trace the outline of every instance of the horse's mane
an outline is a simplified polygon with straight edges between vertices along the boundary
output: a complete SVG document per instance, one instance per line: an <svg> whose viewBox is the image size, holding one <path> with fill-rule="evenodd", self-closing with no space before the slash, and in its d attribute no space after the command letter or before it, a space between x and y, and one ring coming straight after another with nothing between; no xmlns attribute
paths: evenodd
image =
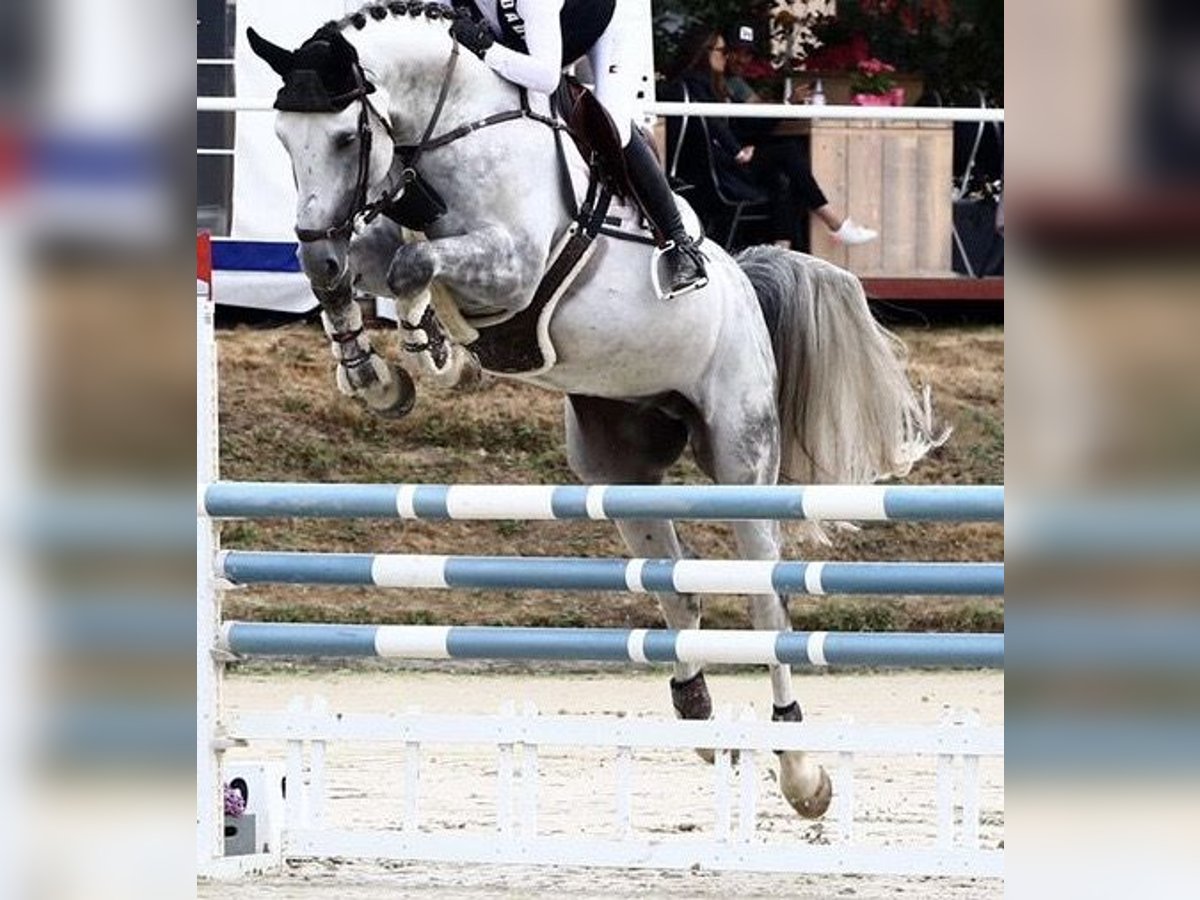
<svg viewBox="0 0 1200 900"><path fill-rule="evenodd" d="M369 3L337 20L331 20L320 27L310 40L317 39L332 32L338 34L348 29L363 30L372 19L376 22L407 17L414 20L422 18L432 22L443 21L448 25L459 19L472 18L469 10L448 5L443 2L422 2L418 0L394 0L386 3ZM497 73L493 73L498 82L515 89L513 85ZM471 54L465 54L468 65L477 62Z"/></svg>
<svg viewBox="0 0 1200 900"><path fill-rule="evenodd" d="M356 30L363 30L370 20L382 21L390 17L397 18L405 16L412 18L424 17L429 20L434 21L441 19L449 22L469 16L467 12L441 3L400 0L386 3L370 3L338 20L331 20L324 25L321 30L333 30L340 32L352 27Z"/></svg>

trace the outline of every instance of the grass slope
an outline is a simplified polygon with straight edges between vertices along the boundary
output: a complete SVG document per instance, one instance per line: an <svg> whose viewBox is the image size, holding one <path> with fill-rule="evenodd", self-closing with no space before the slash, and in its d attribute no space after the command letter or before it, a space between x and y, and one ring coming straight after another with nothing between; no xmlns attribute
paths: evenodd
<svg viewBox="0 0 1200 900"><path fill-rule="evenodd" d="M398 423L378 419L335 392L326 340L317 326L295 325L265 331L242 327L220 332L221 477L238 480L506 483L572 483L565 459L560 396L517 383L496 380L474 395L448 395L423 385L415 413ZM656 603L649 597L592 593L409 591L351 588L268 586L233 591L226 599L226 617L248 620L635 627L662 626ZM224 523L221 540L226 548L509 555L627 556L610 524L582 522L407 522L285 520ZM1003 332L999 326L899 329L909 348L914 380L931 385L938 416L955 429L949 443L916 468L908 483L982 484L1003 482ZM842 630L1003 630L1003 601L947 598L795 598L789 604L796 628ZM987 561L1003 559L1002 526L995 524L880 524L835 534L832 548L803 543L793 534L786 556L819 559ZM680 533L694 555L715 559L736 556L730 528L718 524L682 523ZM734 596L705 599L705 627L749 628L745 600ZM704 481L689 459L672 471L672 482ZM396 339L393 332L374 334L376 346L392 352Z"/></svg>

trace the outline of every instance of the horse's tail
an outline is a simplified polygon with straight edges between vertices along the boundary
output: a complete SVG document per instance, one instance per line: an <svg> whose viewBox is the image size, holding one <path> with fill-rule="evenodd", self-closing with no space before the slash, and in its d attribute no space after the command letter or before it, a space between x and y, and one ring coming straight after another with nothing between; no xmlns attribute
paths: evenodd
<svg viewBox="0 0 1200 900"><path fill-rule="evenodd" d="M850 272L815 257L767 245L744 250L736 259L754 287L771 336L778 373L777 398L781 427L781 479L797 483L869 483L878 479L906 475L914 463L945 440L950 431L935 434L929 390L915 391L907 378L905 345L873 319L860 280Z"/></svg>

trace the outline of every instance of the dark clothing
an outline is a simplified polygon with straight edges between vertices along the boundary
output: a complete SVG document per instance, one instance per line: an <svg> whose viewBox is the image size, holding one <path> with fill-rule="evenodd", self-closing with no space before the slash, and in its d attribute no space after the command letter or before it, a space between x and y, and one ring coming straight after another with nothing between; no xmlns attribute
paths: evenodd
<svg viewBox="0 0 1200 900"><path fill-rule="evenodd" d="M755 139L741 140L726 118L709 117L704 120L707 126L714 170L723 193L731 199L771 203L770 237L774 240L790 239L794 246L807 246L807 213L827 204L827 199L816 182L807 163L807 152L799 139L767 136L762 132L775 124L765 120L734 120L756 124L747 128L747 136L758 135ZM686 72L680 79L667 85L660 93L664 100L685 100L692 102L718 102L707 74ZM695 136L704 134L693 117L688 125L680 158L680 179L702 187L709 179L697 167L705 164L696 161L705 151ZM679 119L673 116L668 122L668 147L673 150L678 139ZM756 147L751 162L745 166L736 162L736 154L747 144ZM702 190L698 200L704 201Z"/></svg>
<svg viewBox="0 0 1200 900"><path fill-rule="evenodd" d="M732 159L743 146L730 127L728 118L708 117L706 121L709 127L709 133L714 143ZM701 74L688 72L681 76L679 81L686 90L688 102L707 103L720 102L713 90L709 78Z"/></svg>
<svg viewBox="0 0 1200 900"><path fill-rule="evenodd" d="M615 11L616 0L565 0L560 15L563 28L563 51L564 66L574 63L587 53L609 26Z"/></svg>
<svg viewBox="0 0 1200 900"><path fill-rule="evenodd" d="M724 193L733 200L759 201L765 199L746 167L737 163L735 157L743 146L731 129L727 117L706 117L702 120L694 117L689 119L684 138L684 145L680 158L679 178L702 187L709 179L707 175L707 156L711 154L713 167ZM706 75L695 73L686 73L678 79L667 84L658 94L665 100L708 103L719 102ZM668 120L668 145L674 148L681 119L673 117ZM705 148L705 134L709 147Z"/></svg>
<svg viewBox="0 0 1200 900"><path fill-rule="evenodd" d="M774 239L788 239L797 247L807 245L807 218L809 212L826 205L828 201L815 179L807 162L806 149L798 139L774 137L766 139L755 145L754 157L748 167L756 182L764 187L771 200L772 216L772 235Z"/></svg>
<svg viewBox="0 0 1200 900"><path fill-rule="evenodd" d="M563 49L562 67L570 65L585 55L594 45L611 23L617 0L564 0L559 16L562 31ZM496 8L501 27L499 42L511 49L524 53L528 52L524 38L524 24L516 10L516 0L496 0Z"/></svg>

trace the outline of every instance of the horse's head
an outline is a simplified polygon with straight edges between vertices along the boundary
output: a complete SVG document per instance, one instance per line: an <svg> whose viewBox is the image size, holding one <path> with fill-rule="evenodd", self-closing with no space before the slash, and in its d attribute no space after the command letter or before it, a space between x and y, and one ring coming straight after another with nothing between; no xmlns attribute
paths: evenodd
<svg viewBox="0 0 1200 900"><path fill-rule="evenodd" d="M294 52L262 39L252 28L247 31L251 48L284 79L275 101L277 134L291 158L298 197L295 228L301 243L301 262L314 288L331 288L347 276L347 250L355 216L366 205L369 189L384 180L392 161L393 145L385 120L387 101L378 96L368 99L379 90L364 74L357 52L336 27L324 26Z"/></svg>

